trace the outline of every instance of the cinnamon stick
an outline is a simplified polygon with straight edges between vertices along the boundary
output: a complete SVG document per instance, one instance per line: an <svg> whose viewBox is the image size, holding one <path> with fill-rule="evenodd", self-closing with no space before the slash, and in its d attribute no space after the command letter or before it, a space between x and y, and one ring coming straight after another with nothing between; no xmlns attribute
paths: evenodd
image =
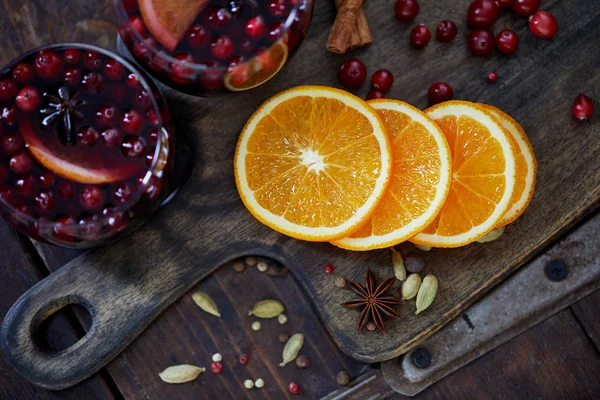
<svg viewBox="0 0 600 400"><path fill-rule="evenodd" d="M326 47L330 51L334 53L341 54L345 53L350 45L350 40L357 21L357 15L362 6L363 0L344 0L340 6L333 26L330 33Z"/></svg>
<svg viewBox="0 0 600 400"><path fill-rule="evenodd" d="M349 42L346 49L347 50L363 46L372 43L373 39L366 19L363 7L361 6L357 13L355 25L353 27ZM347 0L335 0L335 5L337 10L339 10L345 2Z"/></svg>

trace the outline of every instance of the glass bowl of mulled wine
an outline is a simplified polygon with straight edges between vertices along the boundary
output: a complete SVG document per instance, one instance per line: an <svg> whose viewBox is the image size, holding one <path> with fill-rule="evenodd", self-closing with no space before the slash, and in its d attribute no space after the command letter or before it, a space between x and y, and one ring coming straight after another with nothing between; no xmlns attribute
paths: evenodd
<svg viewBox="0 0 600 400"><path fill-rule="evenodd" d="M100 48L81 44L55 44L32 50L15 59L0 72L0 210L3 216L19 230L35 239L67 247L82 248L105 244L140 226L157 208L168 192L175 151L175 143L167 106L156 86L143 72L121 57Z"/></svg>
<svg viewBox="0 0 600 400"><path fill-rule="evenodd" d="M130 55L150 74L163 83L179 91L195 95L204 95L226 91L233 92L245 91L259 86L271 79L285 66L306 35L312 14L314 0L115 0L120 37Z"/></svg>

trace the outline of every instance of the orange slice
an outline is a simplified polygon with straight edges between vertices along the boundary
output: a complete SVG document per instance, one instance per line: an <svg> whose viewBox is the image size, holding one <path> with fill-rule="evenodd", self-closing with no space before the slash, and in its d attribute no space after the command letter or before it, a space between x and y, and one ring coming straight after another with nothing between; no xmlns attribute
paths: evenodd
<svg viewBox="0 0 600 400"><path fill-rule="evenodd" d="M437 247L456 247L465 245L481 238L496 227L510 207L512 197L516 184L516 163L515 150L509 134L495 117L478 104L462 101L450 101L433 106L425 111L440 127L444 133L452 150L453 176L449 195L437 218L426 228L409 241L422 245Z"/></svg>
<svg viewBox="0 0 600 400"><path fill-rule="evenodd" d="M159 42L169 51L173 51L176 47L199 14L209 2L209 0L138 0L140 11L143 19L148 29L156 39Z"/></svg>
<svg viewBox="0 0 600 400"><path fill-rule="evenodd" d="M429 117L419 110L401 101L384 99L369 101L368 104L375 108L385 123L390 138L394 160L389 188L371 218L362 228L345 238L331 242L336 246L351 250L366 250L389 247L409 239L427 227L436 217L443 205L449 192L452 173L452 166L449 145L441 129Z"/></svg>
<svg viewBox="0 0 600 400"><path fill-rule="evenodd" d="M516 186L515 191L511 200L511 206L499 223L498 227L504 226L516 220L525 210L529 204L533 195L535 187L537 168L537 162L531 145L526 134L522 128L512 117L495 107L489 105L479 104L482 106L501 122L502 126L509 132L511 140L516 149Z"/></svg>
<svg viewBox="0 0 600 400"><path fill-rule="evenodd" d="M270 80L282 69L286 62L288 57L288 48L286 44L280 40L266 51L257 57L234 67L227 73L224 79L224 83L227 89L235 92L249 90L259 86Z"/></svg>
<svg viewBox="0 0 600 400"><path fill-rule="evenodd" d="M240 136L234 160L236 184L242 200L250 212L264 224L291 237L312 241L329 241L346 236L368 220L389 184L392 160L390 146L384 124L374 109L361 99L342 90L317 86L301 86L280 93L265 102L249 119Z"/></svg>

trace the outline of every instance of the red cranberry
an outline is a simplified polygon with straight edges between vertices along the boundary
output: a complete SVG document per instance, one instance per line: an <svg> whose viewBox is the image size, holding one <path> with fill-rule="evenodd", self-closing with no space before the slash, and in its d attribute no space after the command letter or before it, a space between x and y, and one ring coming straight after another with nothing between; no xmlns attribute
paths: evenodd
<svg viewBox="0 0 600 400"><path fill-rule="evenodd" d="M83 78L82 83L82 87L86 90L93 93L98 93L103 90L104 82L103 76L95 72L88 72Z"/></svg>
<svg viewBox="0 0 600 400"><path fill-rule="evenodd" d="M332 274L334 270L334 268L332 264L328 264L324 266L324 272L327 274Z"/></svg>
<svg viewBox="0 0 600 400"><path fill-rule="evenodd" d="M425 47L428 43L430 39L431 35L430 31L424 24L419 24L412 29L410 36L410 40L413 47L417 48L421 48Z"/></svg>
<svg viewBox="0 0 600 400"><path fill-rule="evenodd" d="M398 0L395 5L395 13L397 18L403 21L410 21L414 19L418 15L420 8L418 2L415 0Z"/></svg>
<svg viewBox="0 0 600 400"><path fill-rule="evenodd" d="M62 216L64 217L59 217L55 220L56 224L53 229L55 234L56 239L60 240L64 242L72 242L76 240L77 232L77 222L73 218Z"/></svg>
<svg viewBox="0 0 600 400"><path fill-rule="evenodd" d="M59 55L51 51L42 51L37 57L35 61L35 69L38 75L46 79L52 79L57 77L60 75L63 65L62 61Z"/></svg>
<svg viewBox="0 0 600 400"><path fill-rule="evenodd" d="M23 195L29 196L33 194L36 190L37 182L33 175L26 175L28 176L20 177L15 181L15 188L17 192Z"/></svg>
<svg viewBox="0 0 600 400"><path fill-rule="evenodd" d="M528 16L533 14L540 6L541 0L514 0L512 6L512 11L520 15L524 16Z"/></svg>
<svg viewBox="0 0 600 400"><path fill-rule="evenodd" d="M91 239L96 238L96 236L100 231L102 227L101 223L98 216L95 214L87 213L82 216L78 222L81 234Z"/></svg>
<svg viewBox="0 0 600 400"><path fill-rule="evenodd" d="M512 7L513 3L513 0L499 0L500 6L504 8Z"/></svg>
<svg viewBox="0 0 600 400"><path fill-rule="evenodd" d="M161 195L163 188L163 181L153 174L149 179L145 187L144 193L152 200L157 199ZM139 185L139 180L138 183Z"/></svg>
<svg viewBox="0 0 600 400"><path fill-rule="evenodd" d="M13 189L7 186L0 186L0 198L4 200L6 202L10 204L14 204L15 198L15 194Z"/></svg>
<svg viewBox="0 0 600 400"><path fill-rule="evenodd" d="M135 192L134 188L131 184L127 183L121 183L116 186L113 196L116 203L125 203L129 201Z"/></svg>
<svg viewBox="0 0 600 400"><path fill-rule="evenodd" d="M222 372L223 368L223 367L222 363L218 362L213 362L211 365L211 371L214 373L219 374Z"/></svg>
<svg viewBox="0 0 600 400"><path fill-rule="evenodd" d="M77 134L77 142L82 145L85 146L93 147L96 143L98 139L98 133L91 127L87 126L80 129Z"/></svg>
<svg viewBox="0 0 600 400"><path fill-rule="evenodd" d="M31 86L24 86L18 93L16 99L16 104L22 111L29 112L36 110L40 102L41 95L36 88Z"/></svg>
<svg viewBox="0 0 600 400"><path fill-rule="evenodd" d="M35 196L34 203L35 207L38 212L47 213L52 212L55 208L56 204L56 200L54 194L47 190L42 190Z"/></svg>
<svg viewBox="0 0 600 400"><path fill-rule="evenodd" d="M101 105L96 112L95 118L98 123L102 125L112 125L114 121L118 118L118 112L114 106L110 105Z"/></svg>
<svg viewBox="0 0 600 400"><path fill-rule="evenodd" d="M155 155L155 151L153 150L152 149L145 157L145 166L149 169L151 168L154 160Z"/></svg>
<svg viewBox="0 0 600 400"><path fill-rule="evenodd" d="M496 81L498 77L498 74L495 72L489 72L487 76L487 80L491 83L497 82Z"/></svg>
<svg viewBox="0 0 600 400"><path fill-rule="evenodd" d="M0 184L1 184L5 183L8 177L8 172L7 168L3 165L0 164Z"/></svg>
<svg viewBox="0 0 600 400"><path fill-rule="evenodd" d="M246 354L242 354L238 359L240 364L244 365L248 363L249 359L248 355Z"/></svg>
<svg viewBox="0 0 600 400"><path fill-rule="evenodd" d="M271 24L269 28L268 37L271 42L275 41L277 39L281 36L283 25L283 21L279 21Z"/></svg>
<svg viewBox="0 0 600 400"><path fill-rule="evenodd" d="M75 183L68 181L61 181L57 186L57 192L59 196L65 199L72 199L75 197L76 193L76 187Z"/></svg>
<svg viewBox="0 0 600 400"><path fill-rule="evenodd" d="M488 29L479 29L470 33L468 39L468 45L469 49L473 55L482 57L489 56L492 52L495 46L495 38L493 33Z"/></svg>
<svg viewBox="0 0 600 400"><path fill-rule="evenodd" d="M129 109L124 112L122 119L122 126L125 131L129 133L139 133L144 126L144 119L142 115L138 111Z"/></svg>
<svg viewBox="0 0 600 400"><path fill-rule="evenodd" d="M14 126L17 121L17 112L15 106L10 106L12 107L6 107L2 109L2 114L1 112L0 117L4 122L4 123L10 126Z"/></svg>
<svg viewBox="0 0 600 400"><path fill-rule="evenodd" d="M467 16L469 25L479 28L489 27L495 23L499 16L500 10L500 6L497 0L475 0L470 4Z"/></svg>
<svg viewBox="0 0 600 400"><path fill-rule="evenodd" d="M351 58L344 62L340 68L338 72L338 76L340 81L343 86L351 88L356 88L360 87L365 80L367 75L367 70L364 64L359 60L355 58Z"/></svg>
<svg viewBox="0 0 600 400"><path fill-rule="evenodd" d="M158 141L159 133L157 129L153 129L149 134L150 142L154 145L156 145Z"/></svg>
<svg viewBox="0 0 600 400"><path fill-rule="evenodd" d="M516 52L519 43L519 39L517 34L514 31L507 29L500 31L496 37L497 47L498 51L504 54L512 54Z"/></svg>
<svg viewBox="0 0 600 400"><path fill-rule="evenodd" d="M32 217L33 215L33 210L30 206L22 204L21 205L15 206L15 208L19 213Z"/></svg>
<svg viewBox="0 0 600 400"><path fill-rule="evenodd" d="M256 16L251 18L246 22L245 29L247 36L253 39L259 39L264 36L266 32L266 28L264 20L261 16Z"/></svg>
<svg viewBox="0 0 600 400"><path fill-rule="evenodd" d="M75 49L69 49L64 52L64 58L66 63L69 64L76 64L80 61L81 57L79 50Z"/></svg>
<svg viewBox="0 0 600 400"><path fill-rule="evenodd" d="M103 131L101 135L101 140L102 142L106 147L113 148L119 145L121 141L121 136L118 130L114 129L108 129L104 131Z"/></svg>
<svg viewBox="0 0 600 400"><path fill-rule="evenodd" d="M201 25L193 25L187 34L187 41L190 46L194 48L201 48L207 46L210 42L211 34L206 28Z"/></svg>
<svg viewBox="0 0 600 400"><path fill-rule="evenodd" d="M114 80L118 80L124 75L125 71L125 67L119 62L116 59L110 58L105 62L104 71L105 75L110 79Z"/></svg>
<svg viewBox="0 0 600 400"><path fill-rule="evenodd" d="M388 70L382 69L375 72L372 76L371 80L373 88L382 91L386 91L390 89L393 83L394 79L392 73Z"/></svg>
<svg viewBox="0 0 600 400"><path fill-rule="evenodd" d="M202 72L201 78L201 82L204 87L210 90L214 90L219 89L223 87L223 80L225 73L225 69L221 67L217 62L213 61L209 61L202 64L206 67L206 70Z"/></svg>
<svg viewBox="0 0 600 400"><path fill-rule="evenodd" d="M582 121L588 120L592 116L594 109L593 103L591 99L584 94L580 94L575 100L572 107L572 112L574 117L579 120Z"/></svg>
<svg viewBox="0 0 600 400"><path fill-rule="evenodd" d="M273 16L279 18L280 18L286 15L287 7L286 0L271 0L268 5L269 13Z"/></svg>
<svg viewBox="0 0 600 400"><path fill-rule="evenodd" d="M122 145L123 154L127 157L131 158L135 158L143 156L145 152L146 145L144 141L141 137L133 135L126 137Z"/></svg>
<svg viewBox="0 0 600 400"><path fill-rule="evenodd" d="M127 217L124 213L120 212L116 212L113 207L108 207L102 210L102 215L107 217L107 224L113 229L117 232L121 231L126 227L127 221Z"/></svg>
<svg viewBox="0 0 600 400"><path fill-rule="evenodd" d="M80 84L82 76L82 71L76 68L68 68L65 70L64 77L64 83L70 86L76 86Z"/></svg>
<svg viewBox="0 0 600 400"><path fill-rule="evenodd" d="M34 71L33 66L29 64L21 63L16 66L13 71L13 77L17 82L22 83L27 83L32 80L34 75Z"/></svg>
<svg viewBox="0 0 600 400"><path fill-rule="evenodd" d="M154 125L158 125L159 122L157 114L154 108L151 108L147 110L146 114L146 118L150 124Z"/></svg>
<svg viewBox="0 0 600 400"><path fill-rule="evenodd" d="M1 147L4 153L10 155L15 153L23 149L25 145L23 138L19 135L15 134L7 134L1 138Z"/></svg>
<svg viewBox="0 0 600 400"><path fill-rule="evenodd" d="M366 98L366 100L384 99L386 97L384 92L379 90L371 90L368 94Z"/></svg>
<svg viewBox="0 0 600 400"><path fill-rule="evenodd" d="M289 392L293 394L299 394L301 390L300 391L300 387L295 381L294 383L293 381L289 383L288 388Z"/></svg>
<svg viewBox="0 0 600 400"><path fill-rule="evenodd" d="M45 172L40 175L39 180L40 184L45 187L47 188L51 187L54 183L55 179L55 175L53 173L49 172Z"/></svg>
<svg viewBox="0 0 600 400"><path fill-rule="evenodd" d="M188 54L179 54L174 57L181 63L173 63L171 66L172 73L169 77L176 82L185 84L189 82L194 76L194 70L191 66L185 64L193 64L194 60L192 56Z"/></svg>
<svg viewBox="0 0 600 400"><path fill-rule="evenodd" d="M135 13L138 9L138 0L122 0L122 4L127 14L131 14Z"/></svg>
<svg viewBox="0 0 600 400"><path fill-rule="evenodd" d="M224 8L214 7L209 9L206 15L206 20L209 25L215 29L225 29L229 24L232 18L230 11Z"/></svg>
<svg viewBox="0 0 600 400"><path fill-rule="evenodd" d="M145 89L141 89L143 90L138 91L136 95L136 102L139 106L143 108L147 108L152 104L150 95L148 93Z"/></svg>
<svg viewBox="0 0 600 400"><path fill-rule="evenodd" d="M254 50L254 42L251 41L247 39L245 39L241 41L239 45L239 49L242 54L249 54L253 52Z"/></svg>
<svg viewBox="0 0 600 400"><path fill-rule="evenodd" d="M17 86L13 80L9 79L5 79L1 81L0 82L0 102L2 102L10 100L17 95Z"/></svg>
<svg viewBox="0 0 600 400"><path fill-rule="evenodd" d="M442 82L436 82L429 87L428 94L428 98L430 105L432 105L451 100L453 97L453 90L451 86L446 83Z"/></svg>
<svg viewBox="0 0 600 400"><path fill-rule="evenodd" d="M457 32L457 28L456 24L452 21L448 20L445 20L440 22L437 27L436 32L436 36L439 42L450 42L456 38Z"/></svg>
<svg viewBox="0 0 600 400"><path fill-rule="evenodd" d="M139 79L136 73L131 73L127 76L126 81L126 82L129 87L136 88L140 85Z"/></svg>
<svg viewBox="0 0 600 400"><path fill-rule="evenodd" d="M553 15L547 12L543 11L536 11L533 15L529 17L529 28L532 33L536 36L544 39L548 39L553 37L557 33L558 29L558 25L556 20Z"/></svg>
<svg viewBox="0 0 600 400"><path fill-rule="evenodd" d="M102 65L102 57L98 52L94 51L86 51L83 56L84 60L83 62L84 68L90 70L94 70L99 69Z"/></svg>
<svg viewBox="0 0 600 400"><path fill-rule="evenodd" d="M113 87L111 88L110 97L115 103L120 104L124 103L128 96L127 89L125 86L119 85L112 85Z"/></svg>
<svg viewBox="0 0 600 400"><path fill-rule="evenodd" d="M146 31L146 28L144 23L141 17L139 16L130 16L129 18L129 22L134 31L141 35L144 35Z"/></svg>
<svg viewBox="0 0 600 400"><path fill-rule="evenodd" d="M83 207L89 210L93 210L100 209L104 205L105 199L105 193L103 189L98 186L88 185L83 188L80 195L80 201Z"/></svg>
<svg viewBox="0 0 600 400"><path fill-rule="evenodd" d="M29 172L33 166L33 162L29 156L26 152L21 152L12 156L9 162L10 167L12 171L19 175L25 174Z"/></svg>
<svg viewBox="0 0 600 400"><path fill-rule="evenodd" d="M219 36L213 39L211 46L211 53L215 58L220 59L226 59L230 57L233 53L234 48L234 44L231 39L227 36Z"/></svg>

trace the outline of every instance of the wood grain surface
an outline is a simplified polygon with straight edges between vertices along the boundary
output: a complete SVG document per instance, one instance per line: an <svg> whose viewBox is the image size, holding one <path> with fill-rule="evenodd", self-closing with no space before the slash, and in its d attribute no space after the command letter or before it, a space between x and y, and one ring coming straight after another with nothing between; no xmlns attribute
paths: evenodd
<svg viewBox="0 0 600 400"><path fill-rule="evenodd" d="M302 83L337 85L336 72L343 58L326 53L324 45L334 13L333 3L318 0L308 38L288 67L275 79L250 93L211 99L194 98L166 91L179 131L192 136L198 155L193 178L170 206L160 212L145 228L118 244L87 254L66 266L27 293L7 317L4 334L7 356L30 380L49 387L66 387L90 375L124 349L159 313L219 265L242 254L255 253L269 255L290 267L310 296L337 344L349 355L367 362L395 357L420 343L597 205L600 198L600 147L598 118L583 125L572 120L570 113L571 100L582 90L597 99L600 78L594 71L600 60L600 51L596 44L600 26L600 10L589 0L568 2L546 1L543 6L560 20L561 30L553 40L543 41L528 34L525 19L506 14L495 26L513 28L522 38L518 54L512 57L495 55L486 60L472 57L466 52L465 4L448 1L422 4L419 21L434 27L439 20L449 18L459 22L460 37L451 45L432 42L423 50L410 49L407 35L412 26L396 21L388 4L367 1L365 11L374 28L375 44L354 54L362 58L370 70L387 67L398 77L389 95L424 108L426 88L434 81L443 80L454 86L456 98L489 102L503 109L523 124L539 159L538 188L528 211L497 242L451 250L435 250L428 254L427 271L438 275L441 285L438 299L425 314L415 317L409 305L401 309L402 321L388 323L388 335L355 332L356 315L338 306L351 296L333 289L333 277L323 276L322 265L332 262L340 275L359 281L368 265L381 277L391 275L388 250L363 254L342 251L327 244L310 244L286 238L257 223L243 207L235 189L232 170L232 156L239 131L246 119L265 99L283 89ZM94 43L111 43L109 0L94 3L52 0L34 8L12 0L4 3L10 14L1 14L3 28L15 39L1 56L3 62L42 42L77 39ZM50 356L34 351L28 329L40 310L72 296L89 304L96 316L94 327L76 349ZM82 18L75 31L49 19L68 3L74 19ZM44 37L27 33L41 24L49 28ZM493 69L501 78L492 86L484 78ZM63 367L78 364L78 370ZM364 96L366 86L357 93Z"/></svg>

